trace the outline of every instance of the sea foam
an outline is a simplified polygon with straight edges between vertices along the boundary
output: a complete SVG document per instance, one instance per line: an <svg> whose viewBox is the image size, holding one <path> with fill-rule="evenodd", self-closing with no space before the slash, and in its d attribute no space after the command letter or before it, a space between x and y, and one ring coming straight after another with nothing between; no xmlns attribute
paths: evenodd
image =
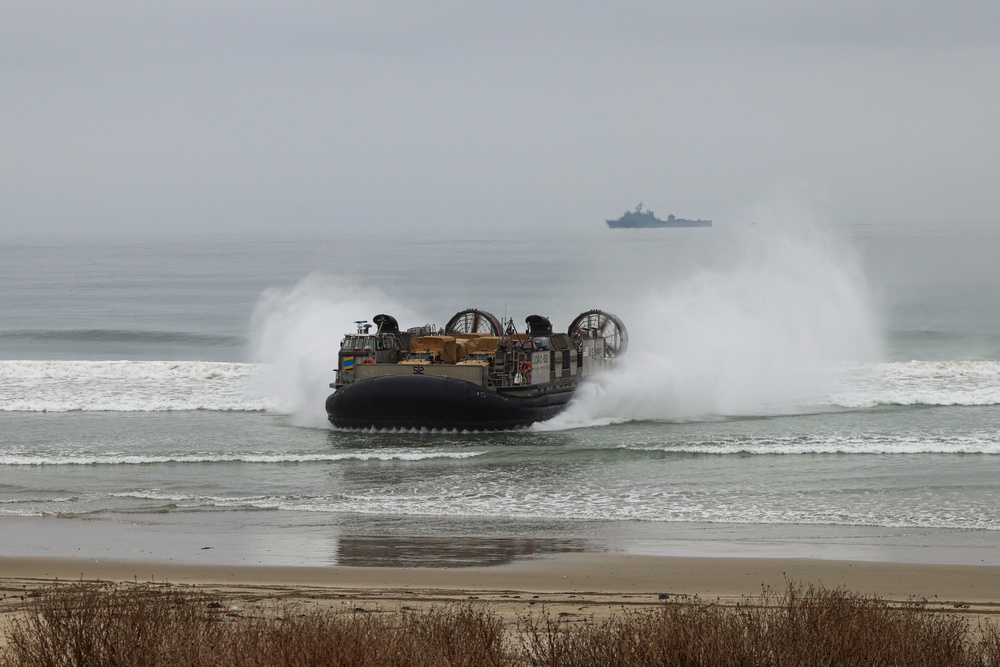
<svg viewBox="0 0 1000 667"><path fill-rule="evenodd" d="M238 463L261 464L306 463L326 463L348 461L406 461L411 462L435 459L464 459L481 456L484 452L445 452L439 451L387 449L383 450L329 454L299 454L281 453L265 454L243 453L198 454L136 455L116 453L95 454L49 454L43 455L11 453L0 454L0 465L27 466L111 465L148 465L170 463Z"/></svg>
<svg viewBox="0 0 1000 667"><path fill-rule="evenodd" d="M913 361L860 365L844 372L843 389L830 395L830 402L834 405L851 408L875 407L880 405L979 406L1000 404L1000 361Z"/></svg>
<svg viewBox="0 0 1000 667"><path fill-rule="evenodd" d="M260 374L262 368L256 364L190 361L18 361L0 361L0 411L56 412L71 411L114 411L131 412L177 410L261 411L278 409L279 400L275 397L251 391L251 380Z"/></svg>

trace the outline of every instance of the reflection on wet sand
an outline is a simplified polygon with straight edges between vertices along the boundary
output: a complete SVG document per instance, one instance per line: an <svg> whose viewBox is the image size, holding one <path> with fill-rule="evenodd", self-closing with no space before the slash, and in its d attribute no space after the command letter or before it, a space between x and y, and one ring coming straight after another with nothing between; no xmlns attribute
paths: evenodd
<svg viewBox="0 0 1000 667"><path fill-rule="evenodd" d="M582 539L555 539L539 538L427 537L417 536L395 537L369 536L340 536L337 541L336 552L333 557L333 565L364 567L425 567L446 568L500 565L510 563L518 559L546 554L586 551L588 543Z"/></svg>

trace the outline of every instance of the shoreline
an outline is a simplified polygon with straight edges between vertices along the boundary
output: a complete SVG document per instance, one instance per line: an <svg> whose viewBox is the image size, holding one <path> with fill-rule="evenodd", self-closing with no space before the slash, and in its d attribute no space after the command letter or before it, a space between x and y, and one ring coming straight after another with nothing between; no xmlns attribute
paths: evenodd
<svg viewBox="0 0 1000 667"><path fill-rule="evenodd" d="M179 530L175 524L156 532L147 525L111 525L100 521L0 520L0 529L18 526L0 552L0 649L5 645L7 628L27 611L40 592L55 586L97 583L150 586L202 595L235 616L269 614L287 606L301 611L326 610L339 614L419 612L466 605L498 615L509 628L516 628L522 619L544 615L566 623L597 624L622 614L652 612L667 604L758 604L763 595L783 597L792 584L807 593L811 587L876 597L891 606L907 608L922 601L926 611L963 616L974 627L1000 622L1000 565L921 561L913 562L885 560L889 554L928 549L924 540L901 551L827 549L825 542L802 538L810 557L780 557L783 546L750 545L738 556L731 555L740 542L728 534L732 550L710 555L718 542L698 540L665 546L662 537L613 543L608 541L574 542L571 549L546 549L526 538L502 547L503 559L472 564L467 552L482 548L483 538L457 538L458 562L452 537L440 536L419 546L421 552L437 552L437 559L416 560L433 566L360 566L343 564L344 549L336 552L341 561L316 565L314 558L289 559L293 549L315 547L324 540L291 538L274 565L257 562L263 546L281 538L272 532L230 530L216 534L208 547L205 531ZM367 536L356 545L354 562L400 562L377 557L407 541L407 535ZM841 555L851 552L880 554L879 561ZM179 558L166 557L157 549L170 544ZM669 554L669 550L695 549L697 555ZM55 538L58 526L75 527ZM67 547L75 543L81 551L73 556Z"/></svg>
<svg viewBox="0 0 1000 667"><path fill-rule="evenodd" d="M10 537L0 547L0 557L73 558L96 561L146 561L202 566L361 567L448 568L502 565L562 554L589 554L689 558L788 559L953 565L1000 565L1000 531L939 528L849 526L817 524L733 524L542 520L524 521L490 518L356 515L239 510L219 512L108 513L102 516L0 516L0 533Z"/></svg>
<svg viewBox="0 0 1000 667"><path fill-rule="evenodd" d="M486 605L510 620L542 608L570 618L602 619L626 609L656 608L665 600L692 599L730 604L766 593L783 594L790 584L836 589L900 604L922 600L941 611L1000 619L1000 535L994 532L813 526L678 525L589 523L522 526L492 531L484 525L407 522L381 520L361 531L360 526L332 521L330 516L306 517L314 522L279 526L285 515L229 512L179 516L168 514L95 519L47 517L0 517L0 529L8 539L0 549L0 614L23 609L31 591L85 581L177 587L209 594L243 609L276 601L392 611L465 603Z"/></svg>
<svg viewBox="0 0 1000 667"><path fill-rule="evenodd" d="M254 588L284 590L348 590L372 592L402 590L436 591L448 598L456 593L486 592L499 593L592 594L612 596L697 596L701 598L735 598L760 594L766 587L780 593L791 582L878 596L888 600L924 599L947 604L995 602L1000 612L1000 566L896 563L842 560L761 558L646 556L613 554L569 553L532 558L498 566L449 568L260 566L179 564L152 560L105 560L0 556L0 581L8 591L29 585L42 586L56 583L99 582L145 583L182 586Z"/></svg>

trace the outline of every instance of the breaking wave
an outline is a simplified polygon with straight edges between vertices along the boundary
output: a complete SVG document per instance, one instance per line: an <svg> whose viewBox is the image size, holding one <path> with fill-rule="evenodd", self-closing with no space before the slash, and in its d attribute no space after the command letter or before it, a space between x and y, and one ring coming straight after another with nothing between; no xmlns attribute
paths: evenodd
<svg viewBox="0 0 1000 667"><path fill-rule="evenodd" d="M206 455L201 454L130 455L112 453L97 455L36 455L11 453L0 455L0 465L23 466L109 465L145 465L169 463L240 463L263 464L338 462L345 461L418 461L443 458L450 459L463 459L480 456L483 452L455 452L399 450L384 450L330 454L292 454L284 453L264 454L242 453Z"/></svg>
<svg viewBox="0 0 1000 667"><path fill-rule="evenodd" d="M189 361L15 361L0 361L0 411L50 412L93 411L145 412L187 410L240 411L259 411L278 410L280 398L255 391L252 380L262 372L259 364Z"/></svg>
<svg viewBox="0 0 1000 667"><path fill-rule="evenodd" d="M983 406L1000 404L1000 361L911 361L859 366L849 371L843 381L844 389L832 395L829 400L833 405L849 408L863 408L887 405L909 406L914 405L939 406Z"/></svg>
<svg viewBox="0 0 1000 667"><path fill-rule="evenodd" d="M121 361L14 361L0 361L0 411L47 412L86 411L136 412L203 410L210 411L262 411L291 413L289 397L277 391L268 394L263 391L268 370L267 365L223 362ZM872 408L882 406L977 406L1000 405L1000 361L915 361L849 365L836 372L835 390L813 398L812 408ZM657 419L656 414L644 417L626 409L619 414L579 415L571 411L535 429L548 430L614 423L644 418ZM594 404L603 402L621 380L612 372L581 387L577 401ZM313 411L323 414L322 400L327 388L321 381ZM632 389L636 401L652 400L656 396L644 396L642 386ZM305 405L291 401L300 410Z"/></svg>

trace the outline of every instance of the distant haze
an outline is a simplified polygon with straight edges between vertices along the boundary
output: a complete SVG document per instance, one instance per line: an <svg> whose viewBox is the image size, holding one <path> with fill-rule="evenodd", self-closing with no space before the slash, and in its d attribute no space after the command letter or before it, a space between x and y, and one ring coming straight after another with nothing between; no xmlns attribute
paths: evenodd
<svg viewBox="0 0 1000 667"><path fill-rule="evenodd" d="M36 0L0 4L0 232L291 231L349 234L419 227L451 231L513 228L560 232L597 226L642 201L659 215L714 219L718 225L752 223L765 203L792 197L834 222L1000 223L1000 3L983 1L931 2L653 2L289 2Z"/></svg>

